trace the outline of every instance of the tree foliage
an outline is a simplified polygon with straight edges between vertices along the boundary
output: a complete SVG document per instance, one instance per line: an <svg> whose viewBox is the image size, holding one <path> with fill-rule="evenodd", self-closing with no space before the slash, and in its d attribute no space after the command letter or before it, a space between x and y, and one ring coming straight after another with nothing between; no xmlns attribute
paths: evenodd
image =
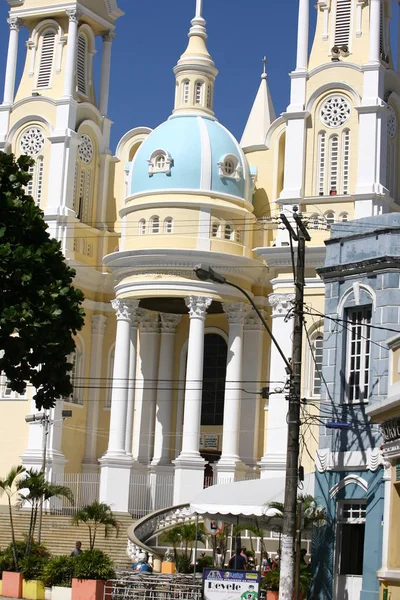
<svg viewBox="0 0 400 600"><path fill-rule="evenodd" d="M98 529L104 526L105 539L107 538L111 529L115 529L118 537L119 529L119 525L109 505L102 502L94 501L92 504L85 506L75 514L72 520L74 524L78 526L82 523L86 524L89 530L90 550L94 549L95 542Z"/></svg>
<svg viewBox="0 0 400 600"><path fill-rule="evenodd" d="M14 466L4 478L0 479L0 497L5 493L7 497L12 541L11 546L13 557L14 567L17 572L19 568L17 550L16 547L16 543L14 523L12 509L12 498L18 491L20 478L26 470L23 466Z"/></svg>
<svg viewBox="0 0 400 600"><path fill-rule="evenodd" d="M69 396L72 392L70 377L71 366L68 362L68 357L75 349L74 336L84 325L84 312L80 306L83 300L83 293L72 285L75 272L67 266L58 241L50 237L42 212L31 197L26 194L26 187L31 177L28 171L33 162L31 158L23 156L17 159L12 155L0 152L0 372L4 371L13 390L21 394L25 392L27 381L37 389L34 398L38 409L52 407L59 398Z"/></svg>

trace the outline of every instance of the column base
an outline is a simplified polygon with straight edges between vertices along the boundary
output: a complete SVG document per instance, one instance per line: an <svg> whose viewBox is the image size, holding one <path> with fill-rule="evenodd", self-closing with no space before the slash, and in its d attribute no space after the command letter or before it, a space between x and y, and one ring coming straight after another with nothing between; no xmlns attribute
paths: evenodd
<svg viewBox="0 0 400 600"><path fill-rule="evenodd" d="M189 503L204 487L204 471L206 462L198 453L198 456L188 456L180 455L173 463L175 466L175 472L173 505Z"/></svg>
<svg viewBox="0 0 400 600"><path fill-rule="evenodd" d="M113 511L125 513L129 513L130 487L131 471L133 464L133 460L125 455L115 456L105 454L100 460L100 491L99 495L100 501L110 505Z"/></svg>
<svg viewBox="0 0 400 600"><path fill-rule="evenodd" d="M266 453L258 464L260 468L260 479L270 479L284 477L286 476L286 454L278 454Z"/></svg>
<svg viewBox="0 0 400 600"><path fill-rule="evenodd" d="M228 483L244 479L249 470L247 466L237 457L227 458L222 457L217 463L215 468L217 475L217 483L220 484Z"/></svg>
<svg viewBox="0 0 400 600"><path fill-rule="evenodd" d="M88 461L90 460L82 462L82 473L91 473L95 474L99 473L100 465L99 467L99 462L97 459L94 463L94 461Z"/></svg>

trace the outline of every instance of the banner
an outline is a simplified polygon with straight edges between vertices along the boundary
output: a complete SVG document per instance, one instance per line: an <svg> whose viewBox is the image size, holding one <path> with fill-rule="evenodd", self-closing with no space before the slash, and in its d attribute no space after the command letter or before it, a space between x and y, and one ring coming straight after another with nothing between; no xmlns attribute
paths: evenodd
<svg viewBox="0 0 400 600"><path fill-rule="evenodd" d="M258 600L259 596L260 572L211 569L204 569L203 574L203 596L204 600Z"/></svg>

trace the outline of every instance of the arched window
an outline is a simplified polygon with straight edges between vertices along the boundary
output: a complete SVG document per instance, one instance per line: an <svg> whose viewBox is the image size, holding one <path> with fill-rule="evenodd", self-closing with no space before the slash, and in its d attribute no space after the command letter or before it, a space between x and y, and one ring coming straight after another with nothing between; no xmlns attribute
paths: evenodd
<svg viewBox="0 0 400 600"><path fill-rule="evenodd" d="M47 30L41 35L40 42L40 59L38 72L37 76L36 87L42 89L51 87L51 82L53 71L55 50L56 32L53 30Z"/></svg>
<svg viewBox="0 0 400 600"><path fill-rule="evenodd" d="M77 87L79 94L86 96L87 95L87 91L88 49L88 42L86 36L81 33L78 38L77 57L76 75L77 79Z"/></svg>
<svg viewBox="0 0 400 600"><path fill-rule="evenodd" d="M325 213L325 221L328 229L331 229L332 226L335 222L335 215L333 211L327 211L329 212Z"/></svg>
<svg viewBox="0 0 400 600"><path fill-rule="evenodd" d="M138 234L141 235L145 235L146 231L146 220L142 218L142 219L139 220L138 229Z"/></svg>
<svg viewBox="0 0 400 600"><path fill-rule="evenodd" d="M224 239L227 240L232 240L234 230L232 225L230 223L226 223L225 225L224 232Z"/></svg>
<svg viewBox="0 0 400 600"><path fill-rule="evenodd" d="M319 228L320 222L320 218L318 214L313 214L310 219L310 224L312 229L318 230Z"/></svg>
<svg viewBox="0 0 400 600"><path fill-rule="evenodd" d="M198 80L195 84L195 104L198 105L203 105L204 103L204 82Z"/></svg>
<svg viewBox="0 0 400 600"><path fill-rule="evenodd" d="M242 235L240 230L238 229L236 229L235 234L235 239L237 243L241 243L242 239Z"/></svg>
<svg viewBox="0 0 400 600"><path fill-rule="evenodd" d="M39 155L44 148L45 140L43 131L38 127L30 127L22 133L20 141L20 151L21 153L29 156L35 160L35 164L30 167L28 171L31 176L31 180L26 187L26 194L32 196L38 206L39 206L42 198L43 190L43 185L44 163L43 156Z"/></svg>
<svg viewBox="0 0 400 600"><path fill-rule="evenodd" d="M161 154L155 158L155 162L154 160L156 170L160 171L164 170L166 161L165 159L165 155Z"/></svg>
<svg viewBox="0 0 400 600"><path fill-rule="evenodd" d="M212 89L211 84L208 84L207 89L207 108L211 109L211 103Z"/></svg>
<svg viewBox="0 0 400 600"><path fill-rule="evenodd" d="M312 374L312 395L316 396L321 394L321 376L323 361L323 333L317 333L312 340L312 344L313 352L314 359L312 363L313 367Z"/></svg>
<svg viewBox="0 0 400 600"><path fill-rule="evenodd" d="M214 221L212 224L212 237L216 238L219 237L220 230L220 226L218 222Z"/></svg>
<svg viewBox="0 0 400 600"><path fill-rule="evenodd" d="M201 425L208 425L217 426L223 424L225 385L226 375L227 353L227 345L223 337L217 334L211 333L205 335L204 340L204 356L203 377L202 400Z"/></svg>
<svg viewBox="0 0 400 600"><path fill-rule="evenodd" d="M318 140L318 147L317 170L317 195L322 196L325 194L325 181L326 159L326 133L323 131L319 133Z"/></svg>
<svg viewBox="0 0 400 600"><path fill-rule="evenodd" d="M93 165L95 153L94 144L88 134L83 134L80 138L78 149L78 161L76 167L76 183L74 187L74 209L78 219L87 224L92 224L93 196Z"/></svg>
<svg viewBox="0 0 400 600"><path fill-rule="evenodd" d="M348 222L348 213L344 212L339 215L339 221L342 222Z"/></svg>
<svg viewBox="0 0 400 600"><path fill-rule="evenodd" d="M184 80L182 84L182 103L184 104L188 104L189 100L190 92L190 84L189 80Z"/></svg>
<svg viewBox="0 0 400 600"><path fill-rule="evenodd" d="M70 356L69 361L72 365L70 375L71 379L71 383L73 387L73 391L71 395L67 401L78 405L83 405L84 374L84 365L82 349L77 345L74 353Z"/></svg>
<svg viewBox="0 0 400 600"><path fill-rule="evenodd" d="M159 216L155 216L151 217L149 225L150 231L150 233L154 234L158 234L160 231L160 221Z"/></svg>
<svg viewBox="0 0 400 600"><path fill-rule="evenodd" d="M341 185L343 194L346 195L349 193L349 172L350 150L350 131L347 129L342 132L342 178Z"/></svg>
<svg viewBox="0 0 400 600"><path fill-rule="evenodd" d="M167 217L164 221L164 233L168 234L172 233L173 229L173 221L172 217Z"/></svg>
<svg viewBox="0 0 400 600"><path fill-rule="evenodd" d="M348 46L350 41L351 12L352 0L337 0L336 16L335 31L335 46Z"/></svg>
<svg viewBox="0 0 400 600"><path fill-rule="evenodd" d="M386 186L389 190L391 196L396 202L398 198L397 189L397 167L396 169L397 161L397 117L394 108L390 105L388 105L387 122L387 163L386 182Z"/></svg>
<svg viewBox="0 0 400 600"><path fill-rule="evenodd" d="M339 140L338 135L332 135L329 140L329 193L332 195L336 195L338 188L338 176L339 144Z"/></svg>

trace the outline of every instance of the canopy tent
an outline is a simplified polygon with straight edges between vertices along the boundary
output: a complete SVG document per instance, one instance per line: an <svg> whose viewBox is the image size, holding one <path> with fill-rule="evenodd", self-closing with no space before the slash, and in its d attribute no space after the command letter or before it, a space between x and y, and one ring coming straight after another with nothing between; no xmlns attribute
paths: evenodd
<svg viewBox="0 0 400 600"><path fill-rule="evenodd" d="M285 477L279 478L261 479L214 485L203 490L190 502L190 512L208 517L225 521L236 522L240 521L248 523L252 521L259 521L261 517L272 519L278 512L274 509L267 508L271 502L283 502L284 498ZM314 495L314 473L306 476L299 494Z"/></svg>

